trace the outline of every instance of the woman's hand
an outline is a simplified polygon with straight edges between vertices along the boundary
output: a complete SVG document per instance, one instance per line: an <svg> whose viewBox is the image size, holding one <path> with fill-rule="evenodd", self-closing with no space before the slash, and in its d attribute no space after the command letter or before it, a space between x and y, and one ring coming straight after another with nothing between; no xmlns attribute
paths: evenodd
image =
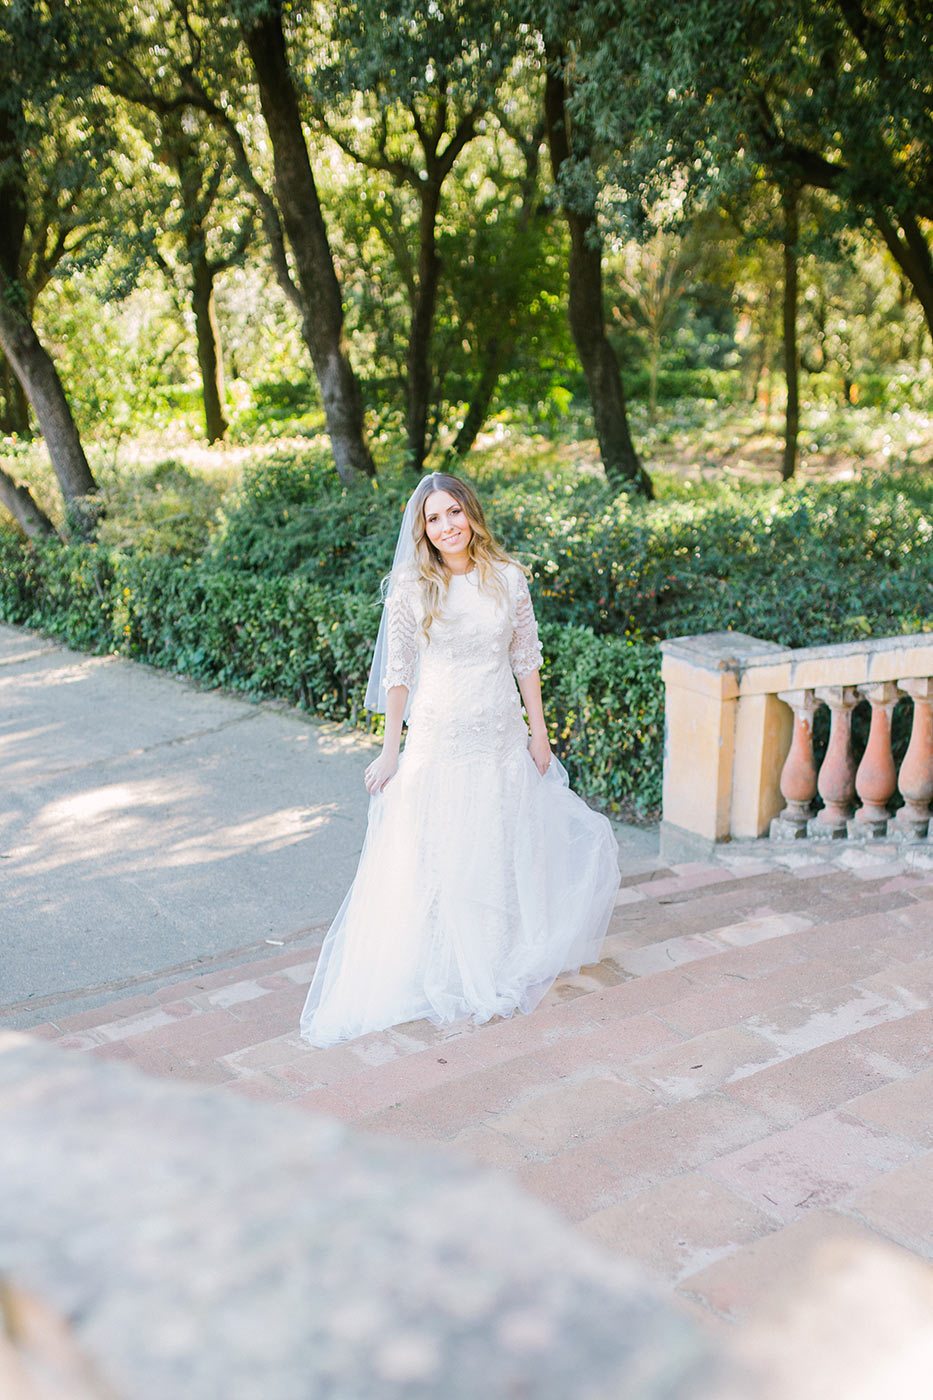
<svg viewBox="0 0 933 1400"><path fill-rule="evenodd" d="M365 769L364 781L367 791L372 795L381 792L397 772L399 760L398 755L384 752Z"/></svg>
<svg viewBox="0 0 933 1400"><path fill-rule="evenodd" d="M544 775L547 771L552 757L546 733L532 736L529 743L529 752L540 774Z"/></svg>

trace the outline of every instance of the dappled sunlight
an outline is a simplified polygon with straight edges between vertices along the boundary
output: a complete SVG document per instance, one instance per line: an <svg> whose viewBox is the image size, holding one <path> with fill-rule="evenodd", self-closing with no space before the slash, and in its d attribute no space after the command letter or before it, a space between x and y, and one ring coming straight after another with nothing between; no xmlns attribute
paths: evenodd
<svg viewBox="0 0 933 1400"><path fill-rule="evenodd" d="M18 676L7 676L0 670L0 691L8 680L15 683L18 689L26 683L38 687L60 686L77 684L90 680L92 672L115 664L117 658L110 656L102 657L83 657L74 661L68 660L57 666L37 666L29 678ZM38 660L38 656L26 658L34 662Z"/></svg>
<svg viewBox="0 0 933 1400"><path fill-rule="evenodd" d="M201 864L250 851L272 852L291 845L319 831L340 814L336 803L309 808L301 807L283 808L243 822L214 828L210 832L175 843L167 848L154 863L164 867Z"/></svg>
<svg viewBox="0 0 933 1400"><path fill-rule="evenodd" d="M193 783L186 788L175 778L153 778L105 785L48 801L26 824L14 853L19 875L32 876L50 872L74 861L98 864L109 857L118 860L132 853L138 865L140 853L145 852L147 865L152 859L152 852L164 837L163 825L188 801L192 801L200 790Z"/></svg>
<svg viewBox="0 0 933 1400"><path fill-rule="evenodd" d="M26 749L30 756L30 761L34 765L37 751L41 754L41 743L51 735L61 730L62 724L45 724L23 729L15 718L0 722L0 761L3 765L4 780L8 782L17 775L15 753L17 747Z"/></svg>
<svg viewBox="0 0 933 1400"><path fill-rule="evenodd" d="M114 815L122 810L133 809L132 815L138 815L135 809L169 801L178 802L178 788L162 779L151 779L138 782L113 784L57 800L47 805L37 823L38 827L54 831L80 821L86 832L88 825L107 819L107 829L112 832Z"/></svg>
<svg viewBox="0 0 933 1400"><path fill-rule="evenodd" d="M205 788L193 780L181 783L177 777L156 777L137 781L106 784L48 802L21 829L10 850L3 853L21 878L38 877L70 865L87 867L97 876L200 865L248 853L272 853L306 839L344 816L336 802L286 806L244 816L239 820L204 823Z"/></svg>

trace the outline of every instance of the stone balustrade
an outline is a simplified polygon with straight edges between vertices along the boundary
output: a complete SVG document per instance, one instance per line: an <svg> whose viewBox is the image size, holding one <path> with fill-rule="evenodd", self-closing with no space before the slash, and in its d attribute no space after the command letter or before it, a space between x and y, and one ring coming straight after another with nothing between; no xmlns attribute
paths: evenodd
<svg viewBox="0 0 933 1400"><path fill-rule="evenodd" d="M722 841L770 836L775 839L894 840L933 851L929 812L933 793L933 632L792 650L740 633L726 632L673 639L662 643L666 711L663 802L662 851L667 858L704 855ZM898 772L891 740L894 707L903 699L912 705L910 740ZM862 700L872 708L867 744L857 761L852 739L853 711ZM813 740L815 715L824 705L829 713L829 738L823 762L817 767ZM893 816L890 804L898 791L903 803Z"/></svg>

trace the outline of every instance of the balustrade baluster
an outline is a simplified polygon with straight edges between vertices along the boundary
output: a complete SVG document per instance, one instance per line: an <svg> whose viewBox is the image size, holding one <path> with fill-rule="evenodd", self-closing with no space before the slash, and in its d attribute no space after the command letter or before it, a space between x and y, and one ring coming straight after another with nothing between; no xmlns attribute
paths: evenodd
<svg viewBox="0 0 933 1400"><path fill-rule="evenodd" d="M830 738L826 754L818 774L818 791L825 804L823 810L808 823L808 835L820 839L842 839L848 835L847 823L852 811L855 794L855 765L851 742L851 728L852 712L860 697L856 687L834 685L815 689L815 697L829 707L831 714Z"/></svg>
<svg viewBox="0 0 933 1400"><path fill-rule="evenodd" d="M887 805L894 794L897 783L897 774L891 748L891 727L893 710L898 698L897 685L893 681L859 686L857 691L871 704L871 721L868 741L855 778L856 791L862 803L848 827L849 837L867 837L877 839L886 837L889 814Z"/></svg>
<svg viewBox="0 0 933 1400"><path fill-rule="evenodd" d="M930 805L933 800L933 679L929 678L904 679L899 684L900 690L912 698L913 704L913 716L910 741L898 777L898 786L905 805L900 809L890 827L893 834L908 840L923 839L929 833Z"/></svg>
<svg viewBox="0 0 933 1400"><path fill-rule="evenodd" d="M770 833L772 839L791 840L806 838L813 800L817 792L817 773L813 749L813 717L822 702L818 700L812 690L780 692L777 697L790 707L795 717L791 745L781 773L780 790L787 804L771 824Z"/></svg>

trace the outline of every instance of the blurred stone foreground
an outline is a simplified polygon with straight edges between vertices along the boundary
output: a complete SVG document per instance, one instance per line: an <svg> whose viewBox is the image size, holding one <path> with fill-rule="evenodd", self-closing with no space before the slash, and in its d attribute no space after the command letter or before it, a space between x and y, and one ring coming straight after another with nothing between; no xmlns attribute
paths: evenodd
<svg viewBox="0 0 933 1400"><path fill-rule="evenodd" d="M374 1137L339 1123L160 1080L5 1033L0 1039L0 1270L3 1274L0 1386L2 1400L298 1400L318 1396L344 1400L486 1400L745 1400L912 1400L929 1396L933 1361L933 1279L924 1265L884 1246L840 1243L825 1246L792 1294L777 1298L730 1338L712 1337L640 1278L499 1175L428 1149Z"/></svg>
<svg viewBox="0 0 933 1400"><path fill-rule="evenodd" d="M304 1397L537 1397L541 1398L698 1395L706 1349L696 1331L621 1266L503 1178L433 1152L370 1137L339 1123L161 1082L120 1066L98 1065L7 1033L0 1044L0 1238L8 1295L4 1396L116 1396L144 1400L297 1400ZM75 1351L66 1358L49 1314L70 1319ZM17 1383L12 1368L18 1356L24 1369Z"/></svg>

